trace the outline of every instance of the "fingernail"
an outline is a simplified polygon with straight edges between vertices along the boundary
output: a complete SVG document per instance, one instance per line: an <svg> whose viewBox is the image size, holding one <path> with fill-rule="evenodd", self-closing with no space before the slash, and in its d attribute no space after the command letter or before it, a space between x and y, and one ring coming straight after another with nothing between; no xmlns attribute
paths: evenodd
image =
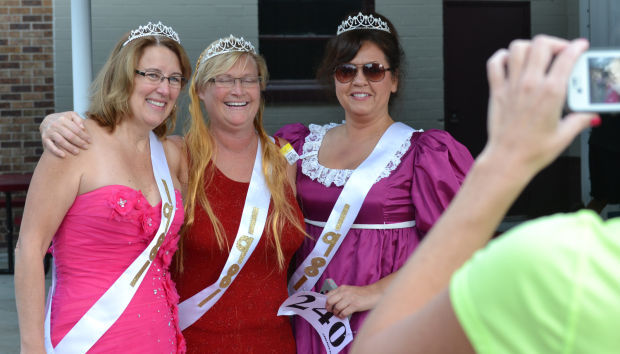
<svg viewBox="0 0 620 354"><path fill-rule="evenodd" d="M601 125L602 121L601 117L598 114L591 119L590 124L591 127L597 127Z"/></svg>

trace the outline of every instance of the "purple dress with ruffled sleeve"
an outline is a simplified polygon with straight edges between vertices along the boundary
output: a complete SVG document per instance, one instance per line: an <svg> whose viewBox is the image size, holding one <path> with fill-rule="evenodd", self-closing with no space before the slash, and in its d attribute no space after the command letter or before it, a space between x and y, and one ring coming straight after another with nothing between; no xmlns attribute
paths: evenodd
<svg viewBox="0 0 620 354"><path fill-rule="evenodd" d="M371 224L372 228L351 228L340 247L313 290L319 292L325 279L332 278L337 285L351 285L362 286L371 284L396 271L401 267L449 203L462 183L474 160L468 150L444 131L432 130L425 132L417 131L402 145L368 193L354 224ZM307 232L315 239L321 234L322 228L311 223L326 221L352 170L329 169L318 162L318 153L323 137L328 130L338 125L333 123L322 126L295 124L284 126L275 135L288 140L302 158L297 161L297 198L307 223ZM319 337L311 325L298 316L295 316L295 331L298 353L324 353L325 350ZM307 237L297 253L297 264L304 260L315 245L315 241ZM354 336L369 312L358 312L351 317L350 323ZM384 224L406 224L415 221L415 226L392 228L379 228ZM343 352L348 352L349 346Z"/></svg>

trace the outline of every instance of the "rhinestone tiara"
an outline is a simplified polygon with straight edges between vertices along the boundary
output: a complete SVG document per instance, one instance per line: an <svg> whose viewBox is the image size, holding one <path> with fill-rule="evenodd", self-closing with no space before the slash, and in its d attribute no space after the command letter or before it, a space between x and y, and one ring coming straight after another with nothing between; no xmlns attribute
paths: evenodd
<svg viewBox="0 0 620 354"><path fill-rule="evenodd" d="M211 58L221 54L232 52L246 52L256 54L255 48L252 43L246 40L242 37L236 37L231 34L229 37L225 37L220 39L208 47L204 56L201 61L202 63Z"/></svg>
<svg viewBox="0 0 620 354"><path fill-rule="evenodd" d="M180 40L178 34L170 27L163 25L160 20L156 25L150 22L146 25L137 27L139 29L132 30L127 40L123 43L123 47L131 41L138 38L148 36L164 36L173 40L180 44Z"/></svg>
<svg viewBox="0 0 620 354"><path fill-rule="evenodd" d="M371 15L365 15L360 12L355 16L350 16L339 25L337 31L337 35L340 35L342 33L353 30L366 29L379 30L391 33L390 29L386 22L382 20Z"/></svg>

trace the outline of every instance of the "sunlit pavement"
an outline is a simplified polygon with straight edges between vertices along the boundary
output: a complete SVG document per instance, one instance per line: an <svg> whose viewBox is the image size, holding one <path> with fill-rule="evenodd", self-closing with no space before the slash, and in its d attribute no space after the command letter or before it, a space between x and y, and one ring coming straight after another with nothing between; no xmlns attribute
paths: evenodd
<svg viewBox="0 0 620 354"><path fill-rule="evenodd" d="M15 305L14 286L13 275L2 274L0 277L0 353L6 354L15 353L19 353L19 336L17 310Z"/></svg>
<svg viewBox="0 0 620 354"><path fill-rule="evenodd" d="M17 310L15 305L14 282L14 276L10 274L0 274L0 354L8 354L19 353L20 348L19 343L19 334ZM6 268L7 262L7 256L6 249L0 247L0 268ZM50 273L46 277L46 289L50 286L51 280Z"/></svg>

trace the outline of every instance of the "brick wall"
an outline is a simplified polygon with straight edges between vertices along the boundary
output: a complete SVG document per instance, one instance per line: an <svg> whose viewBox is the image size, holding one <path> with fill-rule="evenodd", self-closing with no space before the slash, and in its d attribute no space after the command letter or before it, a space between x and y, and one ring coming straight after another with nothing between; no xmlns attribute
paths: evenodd
<svg viewBox="0 0 620 354"><path fill-rule="evenodd" d="M42 151L38 130L38 126L42 118L54 109L53 62L52 0L0 0L0 173L21 173L32 172Z"/></svg>

